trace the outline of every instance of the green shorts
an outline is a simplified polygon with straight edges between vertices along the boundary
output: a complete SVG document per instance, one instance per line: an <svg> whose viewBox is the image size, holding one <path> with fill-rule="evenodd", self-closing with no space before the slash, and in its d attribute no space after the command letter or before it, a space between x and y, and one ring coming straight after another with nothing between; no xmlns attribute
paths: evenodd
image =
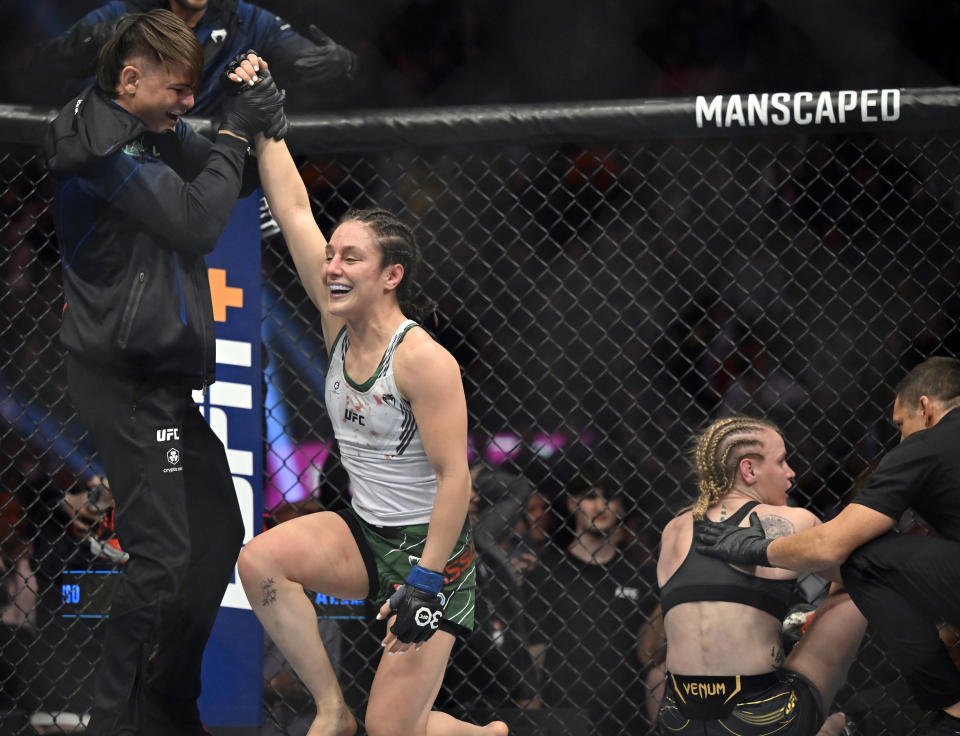
<svg viewBox="0 0 960 736"><path fill-rule="evenodd" d="M370 524L359 517L351 508L338 512L346 522L358 546L366 567L369 583L368 598L378 609L400 584L404 583L413 566L419 563L427 537L428 523L398 527L383 527ZM475 550L471 530L466 525L457 540L450 559L443 571L444 583L442 590L445 600L440 628L455 635L466 635L474 629L474 609L476 589L476 571Z"/></svg>

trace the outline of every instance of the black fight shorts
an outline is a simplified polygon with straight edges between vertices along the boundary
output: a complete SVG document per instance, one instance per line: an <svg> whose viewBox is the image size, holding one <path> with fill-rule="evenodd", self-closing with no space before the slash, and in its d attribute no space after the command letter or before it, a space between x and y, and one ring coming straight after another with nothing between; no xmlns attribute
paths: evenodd
<svg viewBox="0 0 960 736"><path fill-rule="evenodd" d="M702 736L814 736L824 720L818 690L808 679L793 671L781 670L769 674L753 676L684 676L668 674L665 694L658 716L659 731L662 736L675 736L683 734Z"/></svg>

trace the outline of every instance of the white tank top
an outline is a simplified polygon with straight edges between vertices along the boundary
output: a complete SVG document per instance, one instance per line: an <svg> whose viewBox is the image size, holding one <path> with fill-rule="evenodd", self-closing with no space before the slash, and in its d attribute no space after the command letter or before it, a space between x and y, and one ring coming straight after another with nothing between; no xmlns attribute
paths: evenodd
<svg viewBox="0 0 960 736"><path fill-rule="evenodd" d="M353 509L368 523L384 526L402 526L429 522L437 491L436 476L427 458L409 402L400 396L394 377L393 358L396 349L409 329L416 326L416 322L408 320L398 327L373 376L359 385L346 375L344 362L349 343L345 327L340 330L332 347L325 383L325 401L339 447L342 461L349 475Z"/></svg>

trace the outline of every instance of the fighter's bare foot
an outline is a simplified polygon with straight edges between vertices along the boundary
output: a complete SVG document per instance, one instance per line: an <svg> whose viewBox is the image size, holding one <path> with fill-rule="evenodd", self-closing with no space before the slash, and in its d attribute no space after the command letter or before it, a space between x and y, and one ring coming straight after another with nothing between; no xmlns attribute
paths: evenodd
<svg viewBox="0 0 960 736"><path fill-rule="evenodd" d="M490 734L490 736L508 736L509 729L506 723L502 721L492 721L484 727L484 731Z"/></svg>
<svg viewBox="0 0 960 736"><path fill-rule="evenodd" d="M307 736L354 736L358 729L358 723L352 713L343 703L338 706L322 710L318 708L318 713L307 733Z"/></svg>

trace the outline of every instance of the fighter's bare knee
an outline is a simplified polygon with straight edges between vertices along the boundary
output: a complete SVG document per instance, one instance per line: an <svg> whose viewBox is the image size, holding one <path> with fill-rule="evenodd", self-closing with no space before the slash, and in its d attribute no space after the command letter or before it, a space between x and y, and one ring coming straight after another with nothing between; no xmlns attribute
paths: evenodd
<svg viewBox="0 0 960 736"><path fill-rule="evenodd" d="M265 542L260 536L250 541L241 551L238 558L238 571L242 581L246 582L262 573L265 568L276 561L270 544Z"/></svg>

